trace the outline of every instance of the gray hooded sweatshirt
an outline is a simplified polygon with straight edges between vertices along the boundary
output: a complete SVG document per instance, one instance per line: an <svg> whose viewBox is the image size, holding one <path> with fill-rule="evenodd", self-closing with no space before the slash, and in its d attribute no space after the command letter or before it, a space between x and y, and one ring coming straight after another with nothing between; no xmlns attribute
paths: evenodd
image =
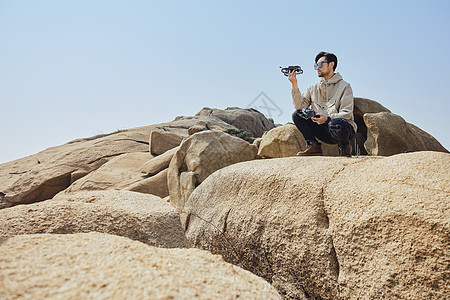
<svg viewBox="0 0 450 300"><path fill-rule="evenodd" d="M308 88L305 93L301 94L299 90L292 90L293 101L295 109L300 110L310 106L316 113L320 113L332 119L339 118L347 120L352 126L356 133L357 126L354 121L353 110L354 105L353 94L350 84L344 81L339 73L335 73L335 75L328 80L322 79L317 83Z"/></svg>

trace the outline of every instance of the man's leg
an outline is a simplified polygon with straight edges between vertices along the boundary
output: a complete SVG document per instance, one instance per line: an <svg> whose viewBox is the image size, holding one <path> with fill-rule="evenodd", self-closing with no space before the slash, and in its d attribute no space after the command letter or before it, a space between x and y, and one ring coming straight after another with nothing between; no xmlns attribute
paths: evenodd
<svg viewBox="0 0 450 300"><path fill-rule="evenodd" d="M320 136L329 135L328 130L326 125L319 125L310 119L305 119L299 116L297 111L295 111L292 116L294 123L299 131L301 132L308 146L306 150L302 152L298 152L297 155L303 156L318 155L322 155L321 145L316 138L317 136L320 140Z"/></svg>
<svg viewBox="0 0 450 300"><path fill-rule="evenodd" d="M318 144L319 144L313 132L313 128L315 123L310 119L305 119L301 117L298 115L298 111L295 111L292 116L293 121L298 130L302 133L307 144L307 145Z"/></svg>
<svg viewBox="0 0 450 300"><path fill-rule="evenodd" d="M340 118L330 120L329 124L329 132L331 137L338 142L342 157L343 156L351 156L352 148L350 144L350 140L355 136L355 132L353 128L348 121Z"/></svg>

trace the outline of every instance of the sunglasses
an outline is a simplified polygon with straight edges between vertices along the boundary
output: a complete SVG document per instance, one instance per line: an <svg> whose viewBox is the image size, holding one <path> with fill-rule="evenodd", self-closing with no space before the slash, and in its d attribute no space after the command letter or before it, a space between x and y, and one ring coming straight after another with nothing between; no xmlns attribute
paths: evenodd
<svg viewBox="0 0 450 300"><path fill-rule="evenodd" d="M319 62L314 64L314 69L317 70L317 68L321 68L322 66L322 64L327 63L329 62L323 61L319 61Z"/></svg>

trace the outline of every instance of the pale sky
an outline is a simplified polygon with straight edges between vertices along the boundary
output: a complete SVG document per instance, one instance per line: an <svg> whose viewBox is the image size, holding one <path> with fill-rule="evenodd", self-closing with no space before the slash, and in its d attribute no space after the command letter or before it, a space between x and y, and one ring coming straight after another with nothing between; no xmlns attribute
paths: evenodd
<svg viewBox="0 0 450 300"><path fill-rule="evenodd" d="M205 107L224 109L231 106L246 108L261 93L272 100L280 110L271 112L276 124L290 122L293 109L289 82L279 70L279 66L301 65L305 73L298 78L301 92L319 80L313 68L314 58L319 51L334 52L338 58L338 71L353 88L354 96L372 99L431 134L450 150L450 135L448 125L450 105L445 73L450 69L450 1L180 1L10 0L0 0L0 102L1 106L0 129L0 163L27 156L74 139L130 128L171 121L178 115L193 115Z"/></svg>

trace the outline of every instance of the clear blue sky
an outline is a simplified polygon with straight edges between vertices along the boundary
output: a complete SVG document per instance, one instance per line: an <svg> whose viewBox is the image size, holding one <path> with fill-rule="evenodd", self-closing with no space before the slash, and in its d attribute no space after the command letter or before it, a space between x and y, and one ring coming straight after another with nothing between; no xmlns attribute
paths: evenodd
<svg viewBox="0 0 450 300"><path fill-rule="evenodd" d="M450 105L447 72L450 68L450 1L238 1L120 1L0 0L0 100L1 106L0 129L0 163L23 157L77 138L174 120L177 115L193 115L205 106L224 109L229 106L246 107L263 91L282 111L273 116L277 123L288 123L293 109L288 79L279 72L279 66L298 64L305 70L299 84L302 91L318 80L313 68L314 57L321 50L334 52L339 58L338 72L352 85L355 96L373 99L436 137L446 148L450 150L450 129L448 125Z"/></svg>

